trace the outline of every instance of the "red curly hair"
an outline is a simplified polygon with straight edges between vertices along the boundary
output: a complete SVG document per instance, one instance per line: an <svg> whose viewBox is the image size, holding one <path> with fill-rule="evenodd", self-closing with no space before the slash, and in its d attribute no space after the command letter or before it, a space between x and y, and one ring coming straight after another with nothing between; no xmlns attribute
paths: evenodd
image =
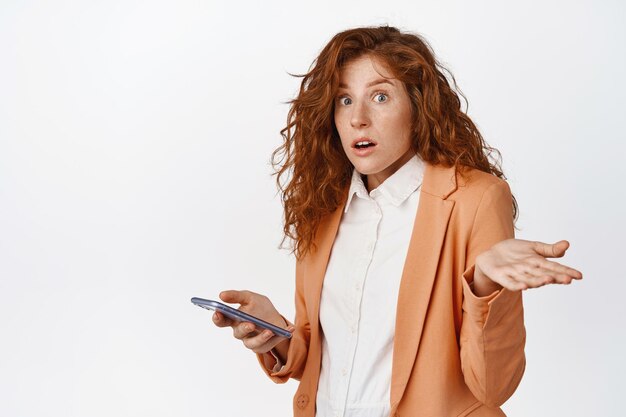
<svg viewBox="0 0 626 417"><path fill-rule="evenodd" d="M413 114L412 145L416 153L427 163L459 167L464 166L474 168L506 179L500 167L501 156L498 150L487 145L472 120L462 111L458 95L451 87L443 72L449 73L456 89L467 103L467 99L460 91L452 74L437 61L430 45L420 35L404 32L390 26L352 28L336 34L323 49L306 74L293 76L303 78L298 96L289 102L291 106L287 118L287 125L280 132L285 142L271 154L271 161L284 205L284 235L280 248L287 237L293 240L292 252L299 259L315 248L314 237L318 226L323 217L334 211L341 203L351 179L353 167L343 150L333 116L340 71L345 64L366 54L385 63L396 79L403 82L409 94ZM517 218L518 209L516 200L513 196L513 219ZM284 186L280 180L288 172L291 176ZM498 159L491 158L493 152Z"/></svg>

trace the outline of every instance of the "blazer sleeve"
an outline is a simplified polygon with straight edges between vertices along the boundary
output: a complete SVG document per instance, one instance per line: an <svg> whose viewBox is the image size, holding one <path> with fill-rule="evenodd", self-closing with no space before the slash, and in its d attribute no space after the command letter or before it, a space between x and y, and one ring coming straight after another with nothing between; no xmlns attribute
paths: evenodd
<svg viewBox="0 0 626 417"><path fill-rule="evenodd" d="M486 405L493 407L502 405L513 393L519 384L525 369L525 358L524 349L526 336L523 316L522 291L510 291L505 288L483 297L477 297L472 291L471 285L473 280L475 257L500 241L514 237L512 198L509 186L504 180L499 180L486 189L477 210L467 250L467 267L461 279L463 288L462 319L460 334L460 355L464 380L476 398Z"/></svg>
<svg viewBox="0 0 626 417"><path fill-rule="evenodd" d="M287 356L287 360L284 365L277 362L276 357L270 352L256 355L262 368L274 383L285 383L291 378L298 380L301 378L306 362L310 340L310 324L306 310L303 286L304 272L304 268L302 260L296 260L296 284L295 305L296 309L295 324L295 329L290 340ZM285 319L288 324L292 324L289 320Z"/></svg>

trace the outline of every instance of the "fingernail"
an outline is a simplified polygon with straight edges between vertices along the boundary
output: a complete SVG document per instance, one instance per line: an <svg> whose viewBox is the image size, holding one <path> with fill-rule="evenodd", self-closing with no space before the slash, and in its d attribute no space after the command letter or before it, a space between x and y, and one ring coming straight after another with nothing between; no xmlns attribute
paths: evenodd
<svg viewBox="0 0 626 417"><path fill-rule="evenodd" d="M266 339L267 338L271 337L273 333L271 331L267 330L265 330L263 335Z"/></svg>

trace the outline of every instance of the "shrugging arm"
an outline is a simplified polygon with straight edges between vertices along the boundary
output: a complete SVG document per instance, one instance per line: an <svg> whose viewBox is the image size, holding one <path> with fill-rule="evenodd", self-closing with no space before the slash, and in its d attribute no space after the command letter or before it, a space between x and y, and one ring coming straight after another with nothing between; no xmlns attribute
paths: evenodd
<svg viewBox="0 0 626 417"><path fill-rule="evenodd" d="M505 181L500 181L487 188L478 207L469 242L467 256L467 268L461 277L463 289L463 316L460 334L460 352L462 369L466 383L476 398L486 405L494 407L503 404L513 393L521 380L525 367L525 329L523 319L522 292L509 290L504 288L484 297L477 297L472 291L472 287L476 257L500 241L514 237L512 213L512 198L509 186Z"/></svg>

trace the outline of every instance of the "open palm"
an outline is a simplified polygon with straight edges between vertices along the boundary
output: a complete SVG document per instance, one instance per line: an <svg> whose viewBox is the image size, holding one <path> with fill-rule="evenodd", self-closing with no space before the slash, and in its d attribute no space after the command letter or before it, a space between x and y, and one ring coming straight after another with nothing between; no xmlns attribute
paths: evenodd
<svg viewBox="0 0 626 417"><path fill-rule="evenodd" d="M561 258L569 247L569 241L562 240L554 244L516 239L508 239L498 243L485 252L477 256L475 264L475 281L482 281L489 280L512 291L517 291L532 288L540 287L547 284L569 284L574 279L582 279L582 272L557 262L547 260L546 258Z"/></svg>

